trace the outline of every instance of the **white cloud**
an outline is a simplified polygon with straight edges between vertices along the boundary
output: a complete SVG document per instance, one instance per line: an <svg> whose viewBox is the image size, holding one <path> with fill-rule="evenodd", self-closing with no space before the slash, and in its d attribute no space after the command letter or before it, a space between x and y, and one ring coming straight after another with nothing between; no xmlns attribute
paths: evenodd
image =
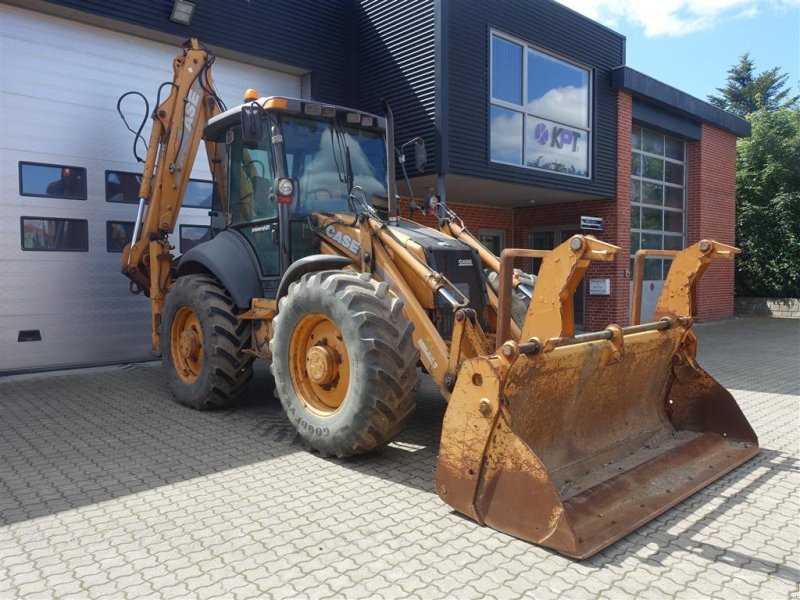
<svg viewBox="0 0 800 600"><path fill-rule="evenodd" d="M491 149L492 159L504 162L517 163L521 162L522 148L522 129L523 125L522 114L505 110L493 109L491 121Z"/></svg>
<svg viewBox="0 0 800 600"><path fill-rule="evenodd" d="M613 28L623 21L642 28L647 37L666 36L678 36L713 28L719 21L738 18L751 18L757 15L759 11L769 10L794 9L800 8L800 0L605 0L557 0L576 11Z"/></svg>
<svg viewBox="0 0 800 600"><path fill-rule="evenodd" d="M528 103L528 111L537 115L565 124L586 127L588 120L588 92L586 87L565 86L551 89L542 96Z"/></svg>

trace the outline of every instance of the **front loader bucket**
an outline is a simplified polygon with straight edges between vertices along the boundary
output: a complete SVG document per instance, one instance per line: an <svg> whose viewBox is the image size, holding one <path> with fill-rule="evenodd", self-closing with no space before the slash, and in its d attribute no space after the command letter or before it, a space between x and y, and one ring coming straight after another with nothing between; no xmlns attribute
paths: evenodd
<svg viewBox="0 0 800 600"><path fill-rule="evenodd" d="M437 474L437 492L451 507L483 524L576 558L591 556L754 456L759 451L757 438L732 396L695 363L696 343L689 318L662 317L658 322L624 328L612 326L601 332L522 343L506 342L492 356L480 356L462 362L444 420Z"/></svg>
<svg viewBox="0 0 800 600"><path fill-rule="evenodd" d="M441 497L458 511L496 529L577 558L586 558L617 540L758 453L757 438L730 394L696 364L683 346L695 338L681 326L624 336L624 357L617 359L618 347L609 339L575 344L532 355L519 354L504 376L500 357L470 359L462 367L444 419L436 488Z"/></svg>

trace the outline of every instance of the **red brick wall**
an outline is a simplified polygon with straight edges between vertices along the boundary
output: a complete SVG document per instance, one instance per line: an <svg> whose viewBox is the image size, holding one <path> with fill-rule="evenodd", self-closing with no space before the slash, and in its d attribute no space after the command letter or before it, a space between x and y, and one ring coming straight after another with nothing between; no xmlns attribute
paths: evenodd
<svg viewBox="0 0 800 600"><path fill-rule="evenodd" d="M462 220L471 233L477 237L481 228L504 230L506 234L506 247L514 247L518 242L514 237L514 209L508 208L490 207L466 204L448 203L449 208L455 212ZM436 218L432 216L424 216L417 212L413 215L413 220L433 228L437 227ZM401 216L409 218L408 203L404 201L401 208Z"/></svg>
<svg viewBox="0 0 800 600"><path fill-rule="evenodd" d="M736 139L734 135L704 124L700 141L687 144L688 166L687 215L687 246L705 238L731 244L735 242L735 185ZM697 298L697 320L708 320L732 318L734 310L733 282L734 266L732 262L718 260L711 263L699 284Z"/></svg>
<svg viewBox="0 0 800 600"><path fill-rule="evenodd" d="M630 315L630 240L631 208L630 199L631 177L632 98L628 93L620 92L618 96L617 135L617 177L616 218L615 244L621 247L612 266L612 296L608 314L601 314L600 327L613 323L623 326L629 325Z"/></svg>

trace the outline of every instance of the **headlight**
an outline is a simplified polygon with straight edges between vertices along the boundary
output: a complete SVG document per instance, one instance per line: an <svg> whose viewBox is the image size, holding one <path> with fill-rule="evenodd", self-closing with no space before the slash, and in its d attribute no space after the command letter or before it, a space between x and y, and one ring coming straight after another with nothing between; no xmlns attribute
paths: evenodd
<svg viewBox="0 0 800 600"><path fill-rule="evenodd" d="M280 196L291 196L293 193L293 183L291 179L283 178L278 181L277 189Z"/></svg>

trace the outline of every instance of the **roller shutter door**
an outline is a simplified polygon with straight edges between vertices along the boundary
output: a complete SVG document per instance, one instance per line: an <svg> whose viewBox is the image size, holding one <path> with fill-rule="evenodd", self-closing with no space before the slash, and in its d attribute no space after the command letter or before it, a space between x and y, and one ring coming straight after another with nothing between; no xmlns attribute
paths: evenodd
<svg viewBox="0 0 800 600"><path fill-rule="evenodd" d="M23 9L0 5L1 105L0 130L0 372L139 360L149 357L149 301L143 296L131 296L126 278L119 273L120 254L113 252L113 234L135 219L136 205L106 200L106 172L141 172L132 154L133 138L116 114L116 99L127 90L142 91L153 105L157 87L172 76L171 63L179 48ZM220 95L230 106L240 102L243 90L252 86L265 95L301 96L300 76L218 58L212 73ZM187 236L209 223L207 208L185 208L179 222ZM36 185L60 168L68 168L78 188L63 192ZM211 180L202 147L192 177L201 180ZM126 105L129 121L138 124L145 109L133 99ZM19 182L22 171L26 178L25 196ZM65 249L60 251L40 251L54 245ZM148 138L149 120L143 134ZM180 246L176 234L172 244ZM54 242L53 231L61 236Z"/></svg>

